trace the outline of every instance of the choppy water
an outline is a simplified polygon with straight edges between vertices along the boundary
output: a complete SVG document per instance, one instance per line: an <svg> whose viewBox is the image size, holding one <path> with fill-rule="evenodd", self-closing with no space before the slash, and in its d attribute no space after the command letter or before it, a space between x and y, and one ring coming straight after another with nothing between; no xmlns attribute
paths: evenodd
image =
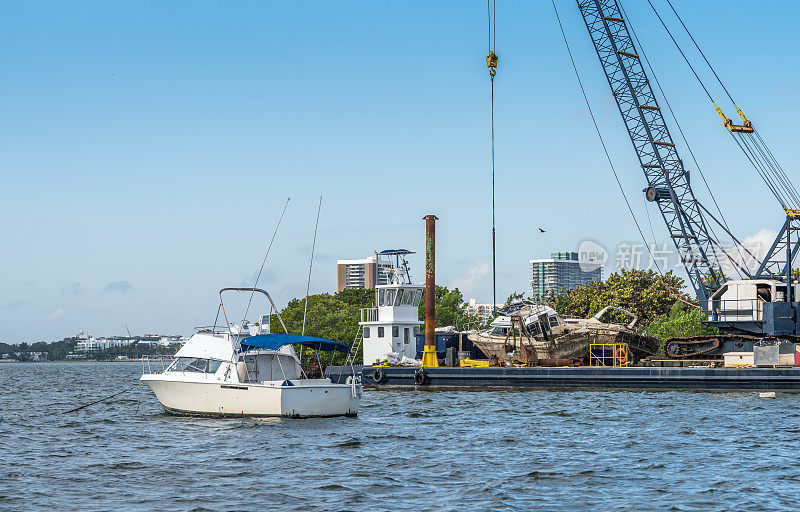
<svg viewBox="0 0 800 512"><path fill-rule="evenodd" d="M367 510L789 510L799 508L800 395L779 395L777 400L759 399L756 394L588 392L365 392L359 418L293 420L177 418L163 413L149 389L137 389L111 400L65 416L58 413L134 384L141 371L137 363L34 363L0 365L0 510L301 510L306 511Z"/></svg>

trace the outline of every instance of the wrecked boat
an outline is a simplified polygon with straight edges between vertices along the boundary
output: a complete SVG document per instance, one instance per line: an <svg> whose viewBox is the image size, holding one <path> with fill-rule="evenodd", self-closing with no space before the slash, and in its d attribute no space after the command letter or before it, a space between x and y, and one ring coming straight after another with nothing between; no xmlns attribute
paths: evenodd
<svg viewBox="0 0 800 512"><path fill-rule="evenodd" d="M500 314L490 325L489 330L470 332L469 339L490 359L496 358L500 361L514 361L526 364L535 364L542 361L565 361L582 359L588 355L590 344L626 343L634 360L656 354L659 348L659 341L654 337L637 333L635 329L638 319L636 315L616 306L607 306L590 318L563 318L550 306L525 300L513 303L500 309ZM627 324L602 322L603 317L615 310L631 320Z"/></svg>

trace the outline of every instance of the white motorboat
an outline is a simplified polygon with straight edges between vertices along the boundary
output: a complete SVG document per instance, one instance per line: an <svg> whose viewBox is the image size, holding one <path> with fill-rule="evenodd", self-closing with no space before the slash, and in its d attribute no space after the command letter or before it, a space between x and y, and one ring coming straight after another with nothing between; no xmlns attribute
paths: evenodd
<svg viewBox="0 0 800 512"><path fill-rule="evenodd" d="M297 344L319 351L338 351L346 353L350 350L347 345L316 337L270 333L270 315L261 315L258 322L251 324L244 320L241 325L229 325L222 300L222 293L228 291L244 291L264 293L274 309L274 302L265 290L254 288L226 288L221 290L217 319L221 310L225 318L225 327L200 328L176 354L171 362L159 372L147 367L140 380L150 386L166 411L176 414L202 416L261 416L306 417L356 416L362 392L360 381L355 374L342 384L335 384L328 378L312 379L305 376L292 345Z"/></svg>

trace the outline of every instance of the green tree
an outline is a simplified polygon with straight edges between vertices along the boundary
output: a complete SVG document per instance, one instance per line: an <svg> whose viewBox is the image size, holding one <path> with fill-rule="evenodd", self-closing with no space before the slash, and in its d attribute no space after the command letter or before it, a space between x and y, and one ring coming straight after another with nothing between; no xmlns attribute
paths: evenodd
<svg viewBox="0 0 800 512"><path fill-rule="evenodd" d="M524 299L524 294L520 292L512 292L507 299L505 303L505 305L509 305L513 303L514 302Z"/></svg>
<svg viewBox="0 0 800 512"><path fill-rule="evenodd" d="M374 290L346 289L335 294L321 294L309 296L305 331L306 335L324 338L352 346L359 333L360 309L372 307L374 300ZM300 299L292 299L280 313L280 317L286 325L289 334L301 334L305 307L305 298ZM312 360L313 350L306 348L303 355L304 368L310 373L316 364L316 356ZM340 363L344 362L344 356L337 352L320 355L323 364ZM285 333L277 314L271 316L271 331L275 333ZM359 362L363 351L359 348L354 355Z"/></svg>
<svg viewBox="0 0 800 512"><path fill-rule="evenodd" d="M677 337L685 337L718 334L718 330L704 323L707 319L704 313L698 309L676 301L668 314L660 316L647 326L647 331L660 340L660 354L664 354L664 346L667 339Z"/></svg>
<svg viewBox="0 0 800 512"><path fill-rule="evenodd" d="M637 315L640 325L647 325L660 316L667 314L678 299L689 302L691 298L682 291L683 280L670 271L663 275L659 274L652 270L623 270L616 272L603 281L593 282L570 290L562 296L551 297L551 302L560 314L585 318L593 315L606 306L611 305L623 308ZM617 313L609 316L612 321L625 321L621 314Z"/></svg>
<svg viewBox="0 0 800 512"><path fill-rule="evenodd" d="M435 292L435 327L454 326L461 327L481 325L484 324L477 318L466 314L464 307L464 302L462 293L456 288L451 291L447 287L436 285ZM424 291L422 297L419 307L419 319L425 321L425 314L426 294ZM422 328L424 331L424 324Z"/></svg>

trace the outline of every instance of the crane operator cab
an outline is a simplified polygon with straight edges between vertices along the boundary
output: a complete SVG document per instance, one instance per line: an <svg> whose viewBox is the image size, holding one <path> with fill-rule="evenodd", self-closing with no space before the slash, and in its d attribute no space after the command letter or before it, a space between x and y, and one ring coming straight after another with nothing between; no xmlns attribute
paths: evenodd
<svg viewBox="0 0 800 512"><path fill-rule="evenodd" d="M787 288L785 283L779 281L766 279L756 279L754 280L734 280L728 281L712 294L708 301L708 323L719 328L724 332L742 332L761 333L773 335L789 335L796 332L796 325L800 319L797 314L798 304L797 300L800 295L800 285L792 283L792 302L787 302Z"/></svg>

